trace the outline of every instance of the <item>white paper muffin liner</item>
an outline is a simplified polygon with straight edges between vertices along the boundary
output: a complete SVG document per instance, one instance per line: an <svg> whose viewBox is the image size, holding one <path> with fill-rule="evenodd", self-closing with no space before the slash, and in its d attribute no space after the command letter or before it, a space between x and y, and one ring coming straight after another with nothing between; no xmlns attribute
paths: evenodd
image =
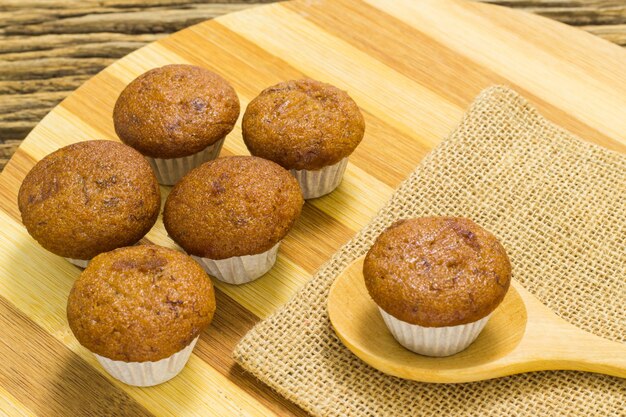
<svg viewBox="0 0 626 417"><path fill-rule="evenodd" d="M199 262L208 274L226 283L240 285L254 280L263 275L271 269L275 263L280 241L268 251L254 255L239 256L218 260L193 256L194 259Z"/></svg>
<svg viewBox="0 0 626 417"><path fill-rule="evenodd" d="M68 258L64 258L68 261L76 266L77 266L84 269L87 267L90 261L91 260L87 260Z"/></svg>
<svg viewBox="0 0 626 417"><path fill-rule="evenodd" d="M389 314L379 307L383 319L393 336L402 346L412 351L423 355L441 357L455 354L465 349L475 340L486 324L489 319L491 314L477 321L463 325L442 327L425 327L408 323L404 321L400 320Z"/></svg>
<svg viewBox="0 0 626 417"><path fill-rule="evenodd" d="M293 169L289 171L295 176L301 187L304 199L310 199L320 197L333 191L341 182L348 162L347 156L337 163L323 168L319 170L297 170Z"/></svg>
<svg viewBox="0 0 626 417"><path fill-rule="evenodd" d="M177 158L164 159L145 156L152 167L159 184L166 185L173 185L179 181L186 173L205 162L216 158L219 154L225 139L223 138L199 152L188 156Z"/></svg>
<svg viewBox="0 0 626 417"><path fill-rule="evenodd" d="M115 378L129 385L146 387L160 384L169 380L177 375L183 369L187 362L198 339L197 336L187 347L167 358L154 362L132 362L116 361L94 354L98 361L109 374Z"/></svg>

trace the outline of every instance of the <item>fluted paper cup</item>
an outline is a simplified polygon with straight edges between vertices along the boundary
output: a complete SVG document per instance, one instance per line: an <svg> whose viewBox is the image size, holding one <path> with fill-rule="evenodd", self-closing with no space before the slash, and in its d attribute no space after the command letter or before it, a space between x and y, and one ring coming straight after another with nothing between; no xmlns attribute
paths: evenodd
<svg viewBox="0 0 626 417"><path fill-rule="evenodd" d="M470 323L456 326L438 327L425 327L408 323L404 321L400 320L389 314L379 307L383 319L393 336L402 346L412 351L423 355L439 357L448 356L455 354L465 349L475 340L486 324L489 319L491 314L477 321Z"/></svg>
<svg viewBox="0 0 626 417"><path fill-rule="evenodd" d="M301 187L304 199L310 199L320 197L333 191L341 182L349 159L346 157L337 163L323 168L319 170L297 170L293 169L289 171L294 175Z"/></svg>
<svg viewBox="0 0 626 417"><path fill-rule="evenodd" d="M108 373L115 378L129 385L144 387L158 385L171 379L177 375L183 369L187 362L198 339L197 336L187 347L171 356L155 362L132 362L116 361L94 354L99 362Z"/></svg>
<svg viewBox="0 0 626 417"><path fill-rule="evenodd" d="M153 168L159 184L166 185L173 185L179 181L186 173L205 162L216 158L219 154L225 139L223 138L199 152L188 156L177 158L163 159L159 158L145 157Z"/></svg>
<svg viewBox="0 0 626 417"><path fill-rule="evenodd" d="M67 261L83 269L87 267L90 261L91 260L86 260L70 258L65 258Z"/></svg>
<svg viewBox="0 0 626 417"><path fill-rule="evenodd" d="M276 260L277 253L280 243L279 242L269 250L259 254L253 255L239 256L218 260L193 256L192 257L201 264L207 273L226 283L240 285L255 280L270 270L273 266Z"/></svg>

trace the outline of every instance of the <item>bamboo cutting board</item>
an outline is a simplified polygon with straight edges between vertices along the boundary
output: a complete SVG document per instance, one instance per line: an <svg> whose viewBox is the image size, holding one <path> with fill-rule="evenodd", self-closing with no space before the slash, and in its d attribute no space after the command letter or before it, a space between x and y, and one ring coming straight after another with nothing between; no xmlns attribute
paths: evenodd
<svg viewBox="0 0 626 417"><path fill-rule="evenodd" d="M229 355L237 340L257 322L286 301L324 261L369 220L427 152L455 127L469 102L482 89L493 84L508 84L531 101L546 117L583 138L620 152L626 152L626 84L624 80L626 54L618 47L577 30L545 19L494 6L453 0L293 1L251 9L192 27L146 47L122 59L90 80L53 110L25 140L0 177L0 359L0 414L53 416L104 415L184 415L248 416L305 415L235 365ZM218 311L213 324L202 336L186 369L170 382L151 388L132 388L110 378L70 333L65 317L66 298L79 269L38 247L22 226L15 200L21 180L38 159L62 146L86 139L116 139L111 118L115 98L126 84L145 70L170 63L190 63L207 67L228 79L238 92L243 107L264 88L279 81L307 76L326 81L348 91L364 112L367 126L365 139L352 156L342 185L329 196L307 202L300 219L282 246L275 268L261 279L239 288L218 283ZM227 140L222 155L246 154L239 123ZM152 242L174 248L160 221L147 236Z"/></svg>

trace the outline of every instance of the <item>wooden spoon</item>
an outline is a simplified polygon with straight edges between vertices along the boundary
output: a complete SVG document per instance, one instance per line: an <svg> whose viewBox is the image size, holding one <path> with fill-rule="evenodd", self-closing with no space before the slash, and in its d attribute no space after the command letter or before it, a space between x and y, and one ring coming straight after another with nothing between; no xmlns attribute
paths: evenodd
<svg viewBox="0 0 626 417"><path fill-rule="evenodd" d="M385 373L403 378L426 382L447 383L458 383L495 378L518 373L543 370L577 370L601 373L626 378L626 345L599 337L575 327L557 316L514 280L505 298L475 342L462 352L448 357L438 358L423 356L409 351L396 342L384 323L376 305L367 292L362 275L363 257L356 260L337 277L330 290L328 301L328 311L331 322L339 338L354 354L373 367Z"/></svg>

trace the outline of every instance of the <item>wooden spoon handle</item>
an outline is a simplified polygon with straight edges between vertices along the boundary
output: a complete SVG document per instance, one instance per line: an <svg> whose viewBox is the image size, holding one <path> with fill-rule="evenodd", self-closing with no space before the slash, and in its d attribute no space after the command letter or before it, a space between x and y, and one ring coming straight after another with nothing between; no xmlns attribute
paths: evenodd
<svg viewBox="0 0 626 417"><path fill-rule="evenodd" d="M563 340L562 346L567 346L567 348L560 351L559 369L569 369L600 373L619 377L626 378L626 344L608 340L576 328L575 336L568 340Z"/></svg>
<svg viewBox="0 0 626 417"><path fill-rule="evenodd" d="M559 317L526 291L521 285L517 284L516 288L525 303L528 313L528 321L525 335L516 352L521 357L528 361L526 365L535 370L577 370L600 373L626 378L626 344L613 341L594 335L571 324Z"/></svg>
<svg viewBox="0 0 626 417"><path fill-rule="evenodd" d="M575 370L599 373L626 378L626 346L621 343L615 342L578 330L577 334L566 338L560 343L547 346L541 357L526 364L535 370Z"/></svg>

